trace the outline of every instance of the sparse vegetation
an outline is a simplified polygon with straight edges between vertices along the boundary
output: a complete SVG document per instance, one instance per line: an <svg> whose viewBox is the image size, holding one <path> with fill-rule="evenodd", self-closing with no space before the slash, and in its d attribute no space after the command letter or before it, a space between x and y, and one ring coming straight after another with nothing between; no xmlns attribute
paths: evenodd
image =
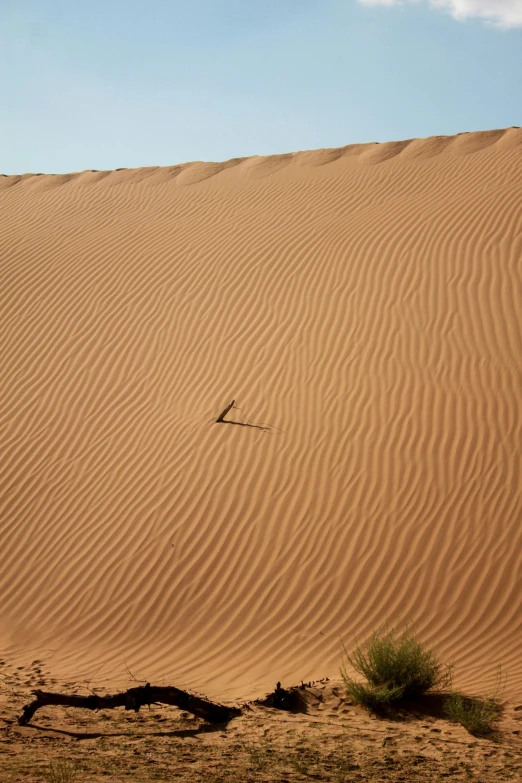
<svg viewBox="0 0 522 783"><path fill-rule="evenodd" d="M498 702L490 697L475 698L473 697L467 697L458 692L453 692L446 698L444 706L445 712L449 719L460 724L472 734L476 736L486 736L492 733L494 729L494 725L499 716L500 710Z"/></svg>
<svg viewBox="0 0 522 783"><path fill-rule="evenodd" d="M480 697L468 697L456 691L449 694L444 703L444 710L449 719L460 724L475 736L489 736L495 731L495 724L501 713L500 698L503 686L502 668L498 666L496 686L493 692Z"/></svg>
<svg viewBox="0 0 522 783"><path fill-rule="evenodd" d="M255 744L250 743L236 744L237 758L245 758L247 774L264 773L293 773L301 777L328 781L332 783L345 783L349 774L362 769L375 760L370 754L359 764L350 739L347 734L335 734L330 747L325 747L318 736L307 734L299 738L294 737L289 741L282 742L275 737L270 740L266 735ZM245 780L261 778L244 777Z"/></svg>
<svg viewBox="0 0 522 783"><path fill-rule="evenodd" d="M269 781L316 781L320 783L405 783L420 783L447 779L456 782L514 780L522 773L522 753L517 712L508 707L500 716L497 732L487 737L489 724L478 723L472 710L473 725L461 720L462 704L468 720L467 708L478 708L481 722L499 695L501 684L500 672L495 695L473 700L449 691L416 702L399 704L400 711L380 715L380 720L350 705L340 682L326 679L302 687L303 710L285 712L255 701L226 727L206 724L170 705L154 708L145 716L133 713L120 714L113 710L84 714L51 704L45 728L37 723L20 733L15 724L29 693L22 688L10 691L0 720L0 783L79 783L85 781L157 783L175 780L184 783L200 780L210 783L259 783ZM463 730L443 721L443 707L448 695L457 711L450 716L483 738L469 743L453 735ZM404 642L404 633L394 632L393 638L399 649ZM381 640L389 633L386 628L378 635ZM446 675L447 667L439 666L439 674ZM71 742L71 737L88 740L84 742ZM287 687L285 695L295 690ZM368 653L368 643L362 651Z"/></svg>
<svg viewBox="0 0 522 783"><path fill-rule="evenodd" d="M58 759L58 760L51 762L49 770L45 776L48 783L73 783L76 778L76 767L71 763L63 759Z"/></svg>
<svg viewBox="0 0 522 783"><path fill-rule="evenodd" d="M343 648L344 653L341 674L348 695L352 701L372 710L377 710L407 697L418 697L430 690L446 688L451 682L451 667L443 665L434 651L426 648L417 638L414 632L407 627L401 631L396 627L389 628L384 626L371 636L364 646L359 646L350 654ZM346 661L360 674L366 678L367 683L358 682L348 675L346 668Z"/></svg>
<svg viewBox="0 0 522 783"><path fill-rule="evenodd" d="M78 720L76 712L59 707L50 708L49 731L56 723L58 728L50 743L49 732L27 729L23 733L11 729L28 694L21 692L10 699L3 714L8 722L1 728L0 780L4 783L74 783L105 780L109 783L166 783L175 780L180 783L203 780L207 783L265 783L269 781L316 781L320 783L405 783L425 783L437 780L450 780L454 782L515 780L522 772L522 753L518 735L509 729L517 729L516 719L503 716L502 731L495 735L495 746L492 750L485 741L463 742L452 736L450 724L442 725L440 710L443 701L439 695L433 700L438 714L420 717L415 707L411 720L397 722L395 714L376 722L372 716L349 705L339 682L325 681L307 691L308 712L286 713L254 704L226 727L207 726L199 721L184 717L176 708L168 706L158 711L158 722L154 729L148 723L156 712L142 722L139 715L128 715L124 720L112 710L107 717L98 712ZM71 735L85 738L87 742L71 742Z"/></svg>

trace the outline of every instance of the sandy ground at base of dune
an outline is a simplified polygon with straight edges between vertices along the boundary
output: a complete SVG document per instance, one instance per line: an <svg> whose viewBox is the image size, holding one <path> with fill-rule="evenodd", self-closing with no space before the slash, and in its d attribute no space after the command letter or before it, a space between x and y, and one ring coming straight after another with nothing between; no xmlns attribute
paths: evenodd
<svg viewBox="0 0 522 783"><path fill-rule="evenodd" d="M252 703L245 706L242 715L225 725L212 726L176 708L159 705L143 708L138 714L120 709L98 711L53 707L41 708L28 726L20 727L17 722L22 706L33 699L30 690L22 684L24 675L19 669L4 668L0 692L0 778L3 783L71 783L77 781L120 783L147 783L154 781L208 781L212 783L232 783L236 781L265 781L269 783L312 780L362 783L366 781L412 782L449 780L500 783L522 780L522 704L503 702L503 713L491 738L478 738L470 735L464 728L447 720L441 712L439 701L381 718L372 715L348 701L341 681L329 680L306 684L303 712L290 713ZM89 693L83 684L70 683L65 692Z"/></svg>

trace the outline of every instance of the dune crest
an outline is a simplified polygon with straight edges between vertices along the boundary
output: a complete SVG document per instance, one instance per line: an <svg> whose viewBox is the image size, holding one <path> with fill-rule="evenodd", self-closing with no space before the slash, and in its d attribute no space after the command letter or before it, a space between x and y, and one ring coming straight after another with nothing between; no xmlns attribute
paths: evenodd
<svg viewBox="0 0 522 783"><path fill-rule="evenodd" d="M96 675L108 681L123 677L127 665L145 678L204 690L211 696L248 698L275 684L337 674L340 639L362 638L385 619L413 619L423 639L457 664L457 683L476 690L489 685L500 662L508 673L508 692L522 696L522 530L521 521L522 363L522 129L503 130L161 168L0 177L1 352L0 641L2 652L22 662L40 658L59 677ZM234 397L237 405L226 418L255 427L215 425L216 417Z"/></svg>

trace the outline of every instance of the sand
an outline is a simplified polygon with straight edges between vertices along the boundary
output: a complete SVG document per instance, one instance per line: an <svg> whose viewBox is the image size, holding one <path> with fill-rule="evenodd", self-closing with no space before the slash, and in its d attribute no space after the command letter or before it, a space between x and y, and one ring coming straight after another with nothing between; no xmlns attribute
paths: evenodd
<svg viewBox="0 0 522 783"><path fill-rule="evenodd" d="M522 710L505 711L496 738L474 738L461 726L443 719L435 711L422 709L418 712L378 718L347 702L340 687L321 681L306 691L306 712L284 712L254 704L226 725L212 726L172 707L154 705L137 713L114 710L95 712L58 707L42 709L29 727L15 725L24 698L14 692L19 688L12 677L13 692L0 714L0 776L3 783L81 782L96 783L194 783L307 783L311 780L326 783L439 783L446 780L462 783L522 783Z"/></svg>
<svg viewBox="0 0 522 783"><path fill-rule="evenodd" d="M522 129L511 129L171 167L0 178L1 351L0 368L0 653L11 666L45 668L56 681L115 683L130 676L196 689L227 700L254 698L275 685L338 675L341 638L349 648L385 621L413 621L421 638L455 663L455 684L474 692L489 688L501 663L509 698L522 698L522 393ZM213 422L234 398L229 425Z"/></svg>

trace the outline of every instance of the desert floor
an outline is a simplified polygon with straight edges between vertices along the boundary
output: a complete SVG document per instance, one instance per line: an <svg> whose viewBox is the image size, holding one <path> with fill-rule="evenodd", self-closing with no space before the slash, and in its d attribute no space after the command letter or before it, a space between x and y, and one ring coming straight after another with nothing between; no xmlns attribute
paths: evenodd
<svg viewBox="0 0 522 783"><path fill-rule="evenodd" d="M504 712L493 735L485 739L471 736L464 728L445 719L438 698L425 698L421 703L384 718L373 716L346 700L342 683L330 680L314 683L304 691L303 712L286 712L252 703L245 708L242 715L225 725L212 726L174 708L157 705L136 714L122 710L92 711L57 707L41 708L29 726L21 727L16 724L22 706L33 698L22 682L25 673L3 666L4 693L0 723L0 766L2 783L92 781L129 782L206 780L212 783L231 781L334 781L338 783L365 781L437 781L444 779L489 783L522 780L522 704L504 703ZM64 692L88 692L72 683Z"/></svg>

